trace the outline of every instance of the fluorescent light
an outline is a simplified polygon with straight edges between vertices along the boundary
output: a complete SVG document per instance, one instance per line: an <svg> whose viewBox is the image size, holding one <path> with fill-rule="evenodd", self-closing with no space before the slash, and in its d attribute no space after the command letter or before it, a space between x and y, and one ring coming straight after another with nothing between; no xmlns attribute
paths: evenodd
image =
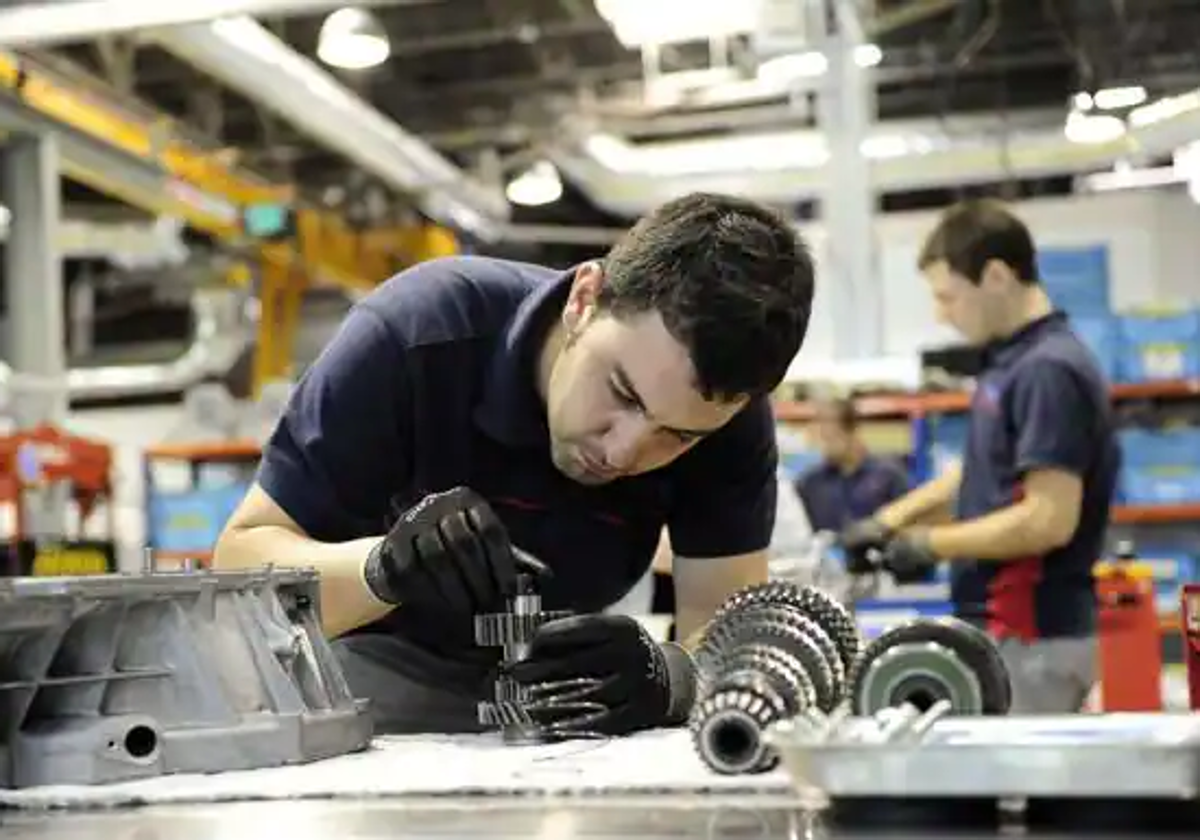
<svg viewBox="0 0 1200 840"><path fill-rule="evenodd" d="M1129 123L1136 127L1143 127L1180 116L1186 112L1200 108L1200 93L1194 92L1163 98L1136 108L1129 115Z"/></svg>
<svg viewBox="0 0 1200 840"><path fill-rule="evenodd" d="M1093 98L1095 107L1100 110L1117 110L1135 107L1145 102L1147 98L1147 91L1142 85L1105 88L1095 92Z"/></svg>
<svg viewBox="0 0 1200 840"><path fill-rule="evenodd" d="M1068 116L1064 129L1064 135L1071 143L1086 144L1101 144L1114 141L1124 136L1126 131L1126 126L1123 120L1111 115L1088 115L1073 111Z"/></svg>
<svg viewBox="0 0 1200 840"><path fill-rule="evenodd" d="M1094 173L1084 176L1080 180L1084 189L1093 192L1106 192L1119 190L1152 188L1178 184L1188 180L1172 167L1163 167L1149 168L1115 168L1111 171Z"/></svg>
<svg viewBox="0 0 1200 840"><path fill-rule="evenodd" d="M561 197L563 190L561 179L555 167L547 161L539 161L507 185L506 194L509 201L515 204L526 206L539 206L553 203Z"/></svg>
<svg viewBox="0 0 1200 840"><path fill-rule="evenodd" d="M805 51L807 52L785 54L768 60L758 66L756 77L764 83L782 86L799 79L819 77L827 72L829 63L827 57L819 51Z"/></svg>
<svg viewBox="0 0 1200 840"><path fill-rule="evenodd" d="M855 63L860 67L865 68L874 67L881 63L883 55L881 48L874 44L861 44L854 47L853 56Z"/></svg>
<svg viewBox="0 0 1200 840"><path fill-rule="evenodd" d="M1072 98L1073 109L1077 111L1084 112L1091 110L1095 104L1092 95L1087 92L1080 92L1075 94Z"/></svg>
<svg viewBox="0 0 1200 840"><path fill-rule="evenodd" d="M617 39L624 45L631 48L649 45L680 42L725 37L754 31L759 23L760 0L641 0L594 0L596 11L612 28Z"/></svg>
<svg viewBox="0 0 1200 840"><path fill-rule="evenodd" d="M347 7L332 12L322 24L318 38L317 57L328 66L351 70L362 70L380 65L390 56L390 44L386 33L373 16L360 9Z"/></svg>

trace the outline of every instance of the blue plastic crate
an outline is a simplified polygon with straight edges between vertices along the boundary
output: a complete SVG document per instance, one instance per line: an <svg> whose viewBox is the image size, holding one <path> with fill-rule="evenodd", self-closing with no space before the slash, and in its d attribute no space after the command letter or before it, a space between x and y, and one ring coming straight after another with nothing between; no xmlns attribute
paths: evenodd
<svg viewBox="0 0 1200 840"><path fill-rule="evenodd" d="M244 496L247 488L241 485L227 485L222 487L206 488L178 493L160 493L152 496L149 506L149 537L155 549L171 552L204 552L211 551L226 523Z"/></svg>
<svg viewBox="0 0 1200 840"><path fill-rule="evenodd" d="M1139 469L1190 467L1200 467L1200 428L1188 426L1176 428L1154 429L1124 429L1117 434L1122 451L1122 463L1126 468Z"/></svg>
<svg viewBox="0 0 1200 840"><path fill-rule="evenodd" d="M1126 315L1119 318L1120 344L1119 376L1123 381L1137 382L1200 377L1200 312L1194 310L1168 315Z"/></svg>
<svg viewBox="0 0 1200 840"><path fill-rule="evenodd" d="M1115 320L1111 317L1071 318L1071 328L1082 342L1093 354L1102 373L1111 381L1116 381L1120 374L1121 343L1120 334Z"/></svg>
<svg viewBox="0 0 1200 840"><path fill-rule="evenodd" d="M1039 274L1044 287L1056 307L1073 315L1084 316L1102 316L1110 311L1110 276L1108 247L1104 245L1046 248L1040 250L1037 258Z"/></svg>
<svg viewBox="0 0 1200 840"><path fill-rule="evenodd" d="M1121 473L1121 498L1125 505L1154 505L1191 504L1200 502L1200 468L1183 466L1175 468L1126 468Z"/></svg>

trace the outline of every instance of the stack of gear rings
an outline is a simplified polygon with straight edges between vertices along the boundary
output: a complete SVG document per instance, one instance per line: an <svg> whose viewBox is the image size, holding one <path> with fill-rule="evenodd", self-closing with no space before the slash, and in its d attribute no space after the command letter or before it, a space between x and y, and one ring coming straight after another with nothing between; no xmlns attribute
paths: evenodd
<svg viewBox="0 0 1200 840"><path fill-rule="evenodd" d="M714 771L725 774L754 773L769 770L778 763L778 755L765 743L764 732L772 723L814 710L827 714L843 702L849 674L860 654L860 638L853 617L840 603L820 589L778 581L746 587L729 598L707 626L695 654L698 676L697 700L689 722L693 741L702 760Z"/></svg>
<svg viewBox="0 0 1200 840"><path fill-rule="evenodd" d="M909 704L924 712L941 700L948 704L947 714L978 716L1007 714L1011 704L1011 685L1006 667L996 646L986 633L965 621L951 617L914 619L889 629L869 644L851 672L849 694L852 713L857 716L873 716L884 710Z"/></svg>
<svg viewBox="0 0 1200 840"><path fill-rule="evenodd" d="M480 702L478 712L480 724L501 730L504 742L512 744L542 743L544 734L527 711L531 701L526 689L507 676L510 666L528 657L533 638L543 624L568 616L569 612L553 611L543 612L534 577L525 573L517 576L516 594L509 600L507 612L475 616L474 629L476 644L483 647L498 647L502 649L500 675L495 683L493 700Z"/></svg>

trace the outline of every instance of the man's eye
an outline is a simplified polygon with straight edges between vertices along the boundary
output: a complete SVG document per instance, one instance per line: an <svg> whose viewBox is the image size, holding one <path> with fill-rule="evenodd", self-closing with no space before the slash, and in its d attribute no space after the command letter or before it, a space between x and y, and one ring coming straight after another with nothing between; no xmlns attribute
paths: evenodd
<svg viewBox="0 0 1200 840"><path fill-rule="evenodd" d="M610 390L616 400L621 404L628 407L636 407L637 403L629 394L623 391L619 387L610 384Z"/></svg>

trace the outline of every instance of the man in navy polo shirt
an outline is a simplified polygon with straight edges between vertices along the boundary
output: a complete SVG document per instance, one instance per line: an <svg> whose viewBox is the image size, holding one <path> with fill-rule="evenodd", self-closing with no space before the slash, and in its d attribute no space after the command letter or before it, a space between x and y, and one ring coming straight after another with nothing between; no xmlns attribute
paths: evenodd
<svg viewBox="0 0 1200 840"><path fill-rule="evenodd" d="M320 570L323 619L354 694L371 699L379 731L476 731L476 702L489 697L498 653L473 644L473 615L501 610L521 568L536 570L545 610L568 609L576 615L545 625L513 677L544 702L534 710L540 722L560 733L619 733L685 720L690 700L690 661L682 647L654 643L634 619L600 613L621 598L647 571L664 525L672 538L680 639L696 631L734 589L765 579L775 505L777 452L768 395L782 379L806 332L814 286L811 255L790 224L760 206L731 197L697 193L668 203L643 219L602 259L566 271L479 257L434 260L400 273L355 306L338 333L300 382L266 447L257 480L216 546L217 567L301 566Z"/></svg>
<svg viewBox="0 0 1200 840"><path fill-rule="evenodd" d="M813 529L819 531L840 532L853 522L870 517L878 509L902 495L908 490L907 479L898 466L870 454L858 430L858 418L854 401L849 398L828 398L814 401L813 434L823 461L800 476L795 485Z"/></svg>
<svg viewBox="0 0 1200 840"><path fill-rule="evenodd" d="M982 624L998 642L1012 679L1014 713L1066 713L1080 710L1094 682L1096 614L1092 569L1101 554L1120 459L1107 384L1091 353L1073 333L1064 315L1054 309L1038 278L1033 239L1024 224L999 203L973 200L949 209L926 242L919 263L931 289L939 317L986 350L986 368L977 381L970 411L970 429L961 468L931 481L850 529L843 539L860 547L883 545L884 564L903 570L951 559L952 596L957 614ZM954 501L955 523L920 528L921 518Z"/></svg>

